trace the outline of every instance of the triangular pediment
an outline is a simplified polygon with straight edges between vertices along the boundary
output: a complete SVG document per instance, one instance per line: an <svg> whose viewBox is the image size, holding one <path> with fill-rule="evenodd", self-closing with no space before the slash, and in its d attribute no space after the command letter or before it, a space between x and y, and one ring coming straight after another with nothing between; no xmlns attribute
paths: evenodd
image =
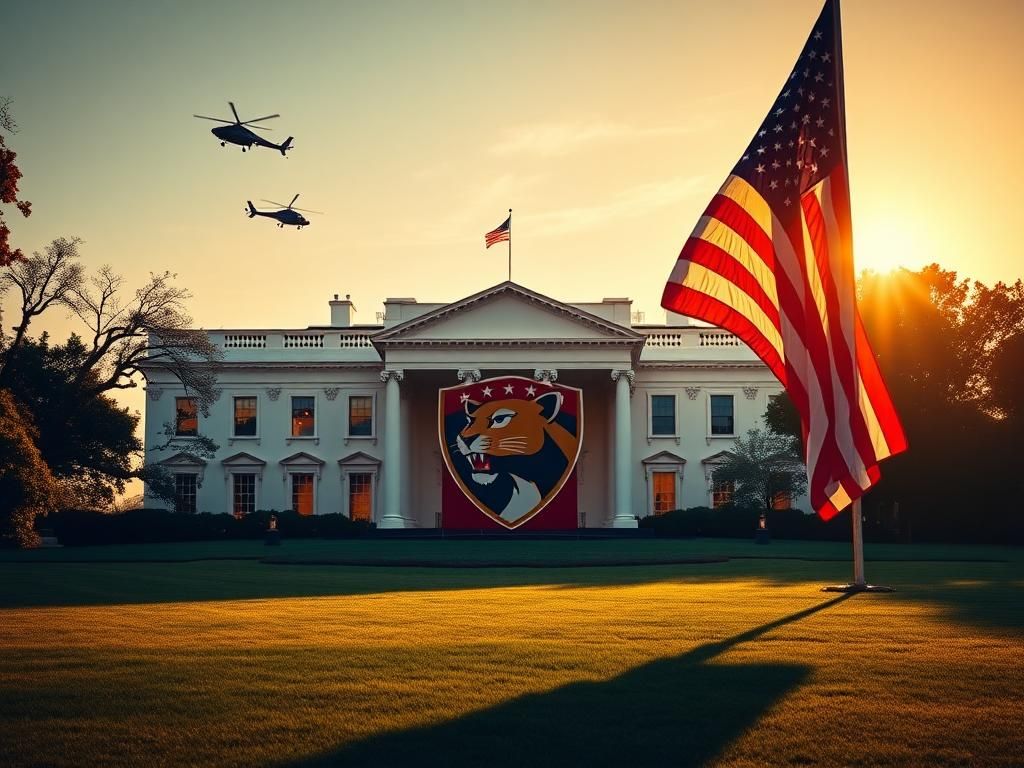
<svg viewBox="0 0 1024 768"><path fill-rule="evenodd" d="M728 460L733 458L735 454L727 450L723 450L705 458L702 461L703 464L715 465L720 464Z"/></svg>
<svg viewBox="0 0 1024 768"><path fill-rule="evenodd" d="M642 464L646 465L659 464L666 464L681 465L686 463L685 458L669 451L662 451L642 459Z"/></svg>
<svg viewBox="0 0 1024 768"><path fill-rule="evenodd" d="M279 464L287 466L322 466L326 463L322 460L305 452L298 452L280 460Z"/></svg>
<svg viewBox="0 0 1024 768"><path fill-rule="evenodd" d="M245 452L241 452L221 460L221 464L225 466L265 466L266 462L264 460Z"/></svg>
<svg viewBox="0 0 1024 768"><path fill-rule="evenodd" d="M360 451L357 451L338 460L339 465L346 466L379 466L382 462L375 457Z"/></svg>
<svg viewBox="0 0 1024 768"><path fill-rule="evenodd" d="M609 321L578 308L536 293L511 282L506 282L487 290L444 306L375 335L373 344L384 347L410 343L424 343L511 340L518 342L565 340L627 344L642 344L643 336L628 328Z"/></svg>
<svg viewBox="0 0 1024 768"><path fill-rule="evenodd" d="M186 468L184 467L200 468L205 466L207 462L201 458L185 452L181 452L158 462L159 464L168 467L177 467Z"/></svg>

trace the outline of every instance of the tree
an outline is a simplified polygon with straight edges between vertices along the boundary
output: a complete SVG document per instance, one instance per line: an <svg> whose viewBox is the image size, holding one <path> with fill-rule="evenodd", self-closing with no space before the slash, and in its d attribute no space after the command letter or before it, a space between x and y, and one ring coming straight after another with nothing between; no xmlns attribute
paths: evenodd
<svg viewBox="0 0 1024 768"><path fill-rule="evenodd" d="M8 389L31 418L35 428L34 440L41 456L54 474L65 503L87 506L107 505L130 478L146 479L158 470L141 465L143 446L135 432L139 416L118 405L111 396L115 391L137 386L144 374L140 366L143 361L160 366L177 376L205 414L215 396L216 369L221 354L203 331L191 329L192 320L184 310L189 291L175 285L171 273L153 274L144 286L126 296L123 279L107 266L88 279L79 264L78 239L58 239L41 252L11 264L0 272L0 289L14 292L20 299L20 315L9 343L0 338L0 386ZM51 345L45 333L38 341L28 334L33 320L55 306L62 306L82 320L87 332L84 338L74 333L64 344Z"/></svg>
<svg viewBox="0 0 1024 768"><path fill-rule="evenodd" d="M794 453L792 437L769 430L753 429L748 431L745 437L737 437L728 457L713 471L714 482L732 483L734 487L733 503L740 506L771 511L777 498L783 496L793 499L806 493L807 484L806 469L798 453Z"/></svg>
<svg viewBox="0 0 1024 768"><path fill-rule="evenodd" d="M18 129L10 111L10 99L0 97L0 204L14 204L24 217L31 215L31 203L18 199L18 181L23 175L15 163L16 153L6 147L3 132L13 134ZM24 258L20 250L12 249L9 242L10 231L3 219L3 212L0 208L0 268Z"/></svg>
<svg viewBox="0 0 1024 768"><path fill-rule="evenodd" d="M9 392L0 389L0 545L33 546L38 538L34 531L34 521L36 514L47 511L55 503L55 484L51 473L35 444L35 431L28 417Z"/></svg>

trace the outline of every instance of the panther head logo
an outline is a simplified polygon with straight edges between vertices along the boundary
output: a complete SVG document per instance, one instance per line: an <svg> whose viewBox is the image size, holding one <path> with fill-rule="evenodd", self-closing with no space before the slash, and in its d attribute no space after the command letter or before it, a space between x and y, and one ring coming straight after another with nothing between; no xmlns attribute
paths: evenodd
<svg viewBox="0 0 1024 768"><path fill-rule="evenodd" d="M540 511L560 490L575 464L579 453L582 418L582 401L580 391L574 388L539 383L517 377L502 377L460 387L461 411L444 413L445 389L442 394L441 430L446 464L463 491L478 508L507 527L516 527Z"/></svg>

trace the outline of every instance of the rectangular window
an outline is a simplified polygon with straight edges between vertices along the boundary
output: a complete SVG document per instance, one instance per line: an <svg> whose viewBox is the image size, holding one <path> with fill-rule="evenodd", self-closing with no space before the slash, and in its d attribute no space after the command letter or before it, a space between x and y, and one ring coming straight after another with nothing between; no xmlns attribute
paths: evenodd
<svg viewBox="0 0 1024 768"><path fill-rule="evenodd" d="M676 473L672 472L653 472L653 487L654 515L660 515L676 509L676 487L675 483Z"/></svg>
<svg viewBox="0 0 1024 768"><path fill-rule="evenodd" d="M734 397L730 395L710 395L711 424L711 435L734 435Z"/></svg>
<svg viewBox="0 0 1024 768"><path fill-rule="evenodd" d="M791 509L792 503L791 497L789 493L783 491L783 492L774 493L772 501L772 510L787 510Z"/></svg>
<svg viewBox="0 0 1024 768"><path fill-rule="evenodd" d="M732 502L735 489L734 481L714 481L712 488L712 506L716 509L727 505Z"/></svg>
<svg viewBox="0 0 1024 768"><path fill-rule="evenodd" d="M348 475L349 481L349 503L350 519L370 522L372 515L372 473L353 473Z"/></svg>
<svg viewBox="0 0 1024 768"><path fill-rule="evenodd" d="M312 473L292 473L291 478L291 506L292 510L302 515L312 515L314 511L314 477Z"/></svg>
<svg viewBox="0 0 1024 768"><path fill-rule="evenodd" d="M675 395L651 395L651 435L666 435L673 436L676 434Z"/></svg>
<svg viewBox="0 0 1024 768"><path fill-rule="evenodd" d="M175 492L175 511L181 513L187 513L194 514L197 510L196 506L197 478L196 474L192 473L174 474Z"/></svg>
<svg viewBox="0 0 1024 768"><path fill-rule="evenodd" d="M369 437L373 435L373 398L369 396L349 396L349 410L348 433L349 437Z"/></svg>
<svg viewBox="0 0 1024 768"><path fill-rule="evenodd" d="M233 474L232 498L234 515L238 517L255 512L256 506L256 474Z"/></svg>
<svg viewBox="0 0 1024 768"><path fill-rule="evenodd" d="M311 437L315 435L315 397L293 396L291 399L292 405L291 437Z"/></svg>
<svg viewBox="0 0 1024 768"><path fill-rule="evenodd" d="M175 425L175 436L198 436L198 419L195 399L179 397L175 399L176 416Z"/></svg>
<svg viewBox="0 0 1024 768"><path fill-rule="evenodd" d="M257 435L257 397L234 397L234 437L252 437Z"/></svg>

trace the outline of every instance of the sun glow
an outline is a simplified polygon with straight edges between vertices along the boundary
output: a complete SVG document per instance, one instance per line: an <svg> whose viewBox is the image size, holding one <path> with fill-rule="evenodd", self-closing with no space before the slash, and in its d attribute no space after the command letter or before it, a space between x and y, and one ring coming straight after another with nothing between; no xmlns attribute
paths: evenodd
<svg viewBox="0 0 1024 768"><path fill-rule="evenodd" d="M870 213L854 219L854 258L857 271L868 269L881 273L889 273L901 267L915 269L935 260L928 228L917 218L900 213L884 211L876 214Z"/></svg>

